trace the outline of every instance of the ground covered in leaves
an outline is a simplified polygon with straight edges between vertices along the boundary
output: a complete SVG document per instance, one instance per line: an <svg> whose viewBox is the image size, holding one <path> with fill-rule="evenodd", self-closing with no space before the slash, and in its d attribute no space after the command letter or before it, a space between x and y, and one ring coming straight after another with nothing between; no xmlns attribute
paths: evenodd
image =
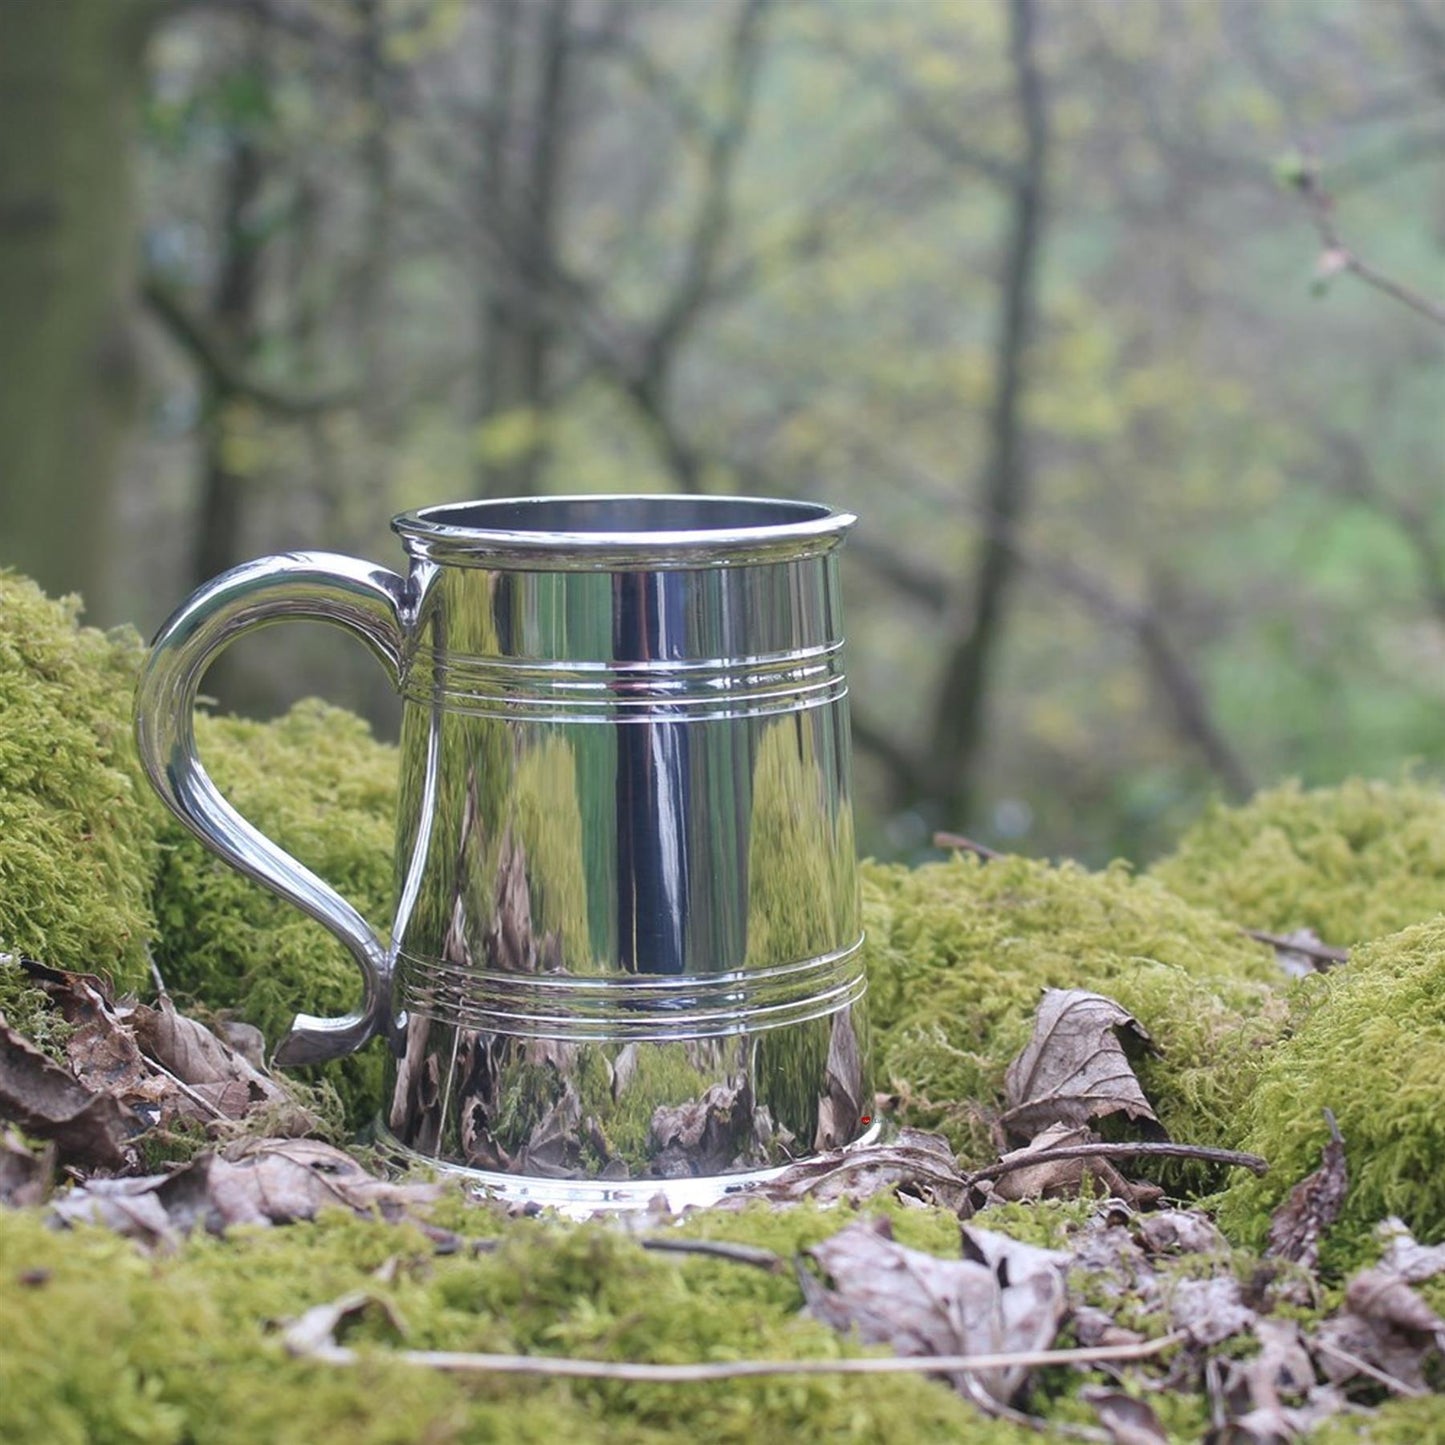
<svg viewBox="0 0 1445 1445"><path fill-rule="evenodd" d="M1144 877L1121 865L1098 873L965 849L943 865L864 868L874 1046L890 1135L881 1146L799 1165L741 1207L587 1222L512 1216L435 1181L396 1178L354 1141L378 1101L375 1054L303 1079L273 1076L265 1059L292 1008L336 1012L350 1000L351 968L325 933L214 861L159 812L138 776L126 726L137 641L92 632L22 579L0 577L0 1438L22 1440L1028 1439L1037 1423L1103 1440L1445 1439L1445 1110L1445 799L1422 783L1355 783L1317 794L1289 786L1208 816ZM260 824L384 918L395 756L347 716L309 703L273 725L211 720L201 742L213 770Z"/></svg>

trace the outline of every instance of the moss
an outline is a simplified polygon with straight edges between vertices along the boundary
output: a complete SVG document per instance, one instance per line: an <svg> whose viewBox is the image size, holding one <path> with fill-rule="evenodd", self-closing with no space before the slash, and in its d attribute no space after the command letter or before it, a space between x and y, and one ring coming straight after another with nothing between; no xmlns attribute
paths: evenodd
<svg viewBox="0 0 1445 1445"><path fill-rule="evenodd" d="M18 574L0 571L0 810L0 951L34 956L56 966L105 974L122 990L139 987L146 977L146 947L153 925L147 887L154 859L153 829L160 812L138 774L130 734L131 692L141 653L140 639L130 631L107 634L78 625L79 599L52 600Z"/></svg>
<svg viewBox="0 0 1445 1445"><path fill-rule="evenodd" d="M1261 793L1242 808L1214 805L1184 837L1175 852L1152 867L1151 874L1181 896L1252 928L1282 932L1308 926L1329 943L1345 946L1384 936L1445 911L1445 793L1414 781L1395 784L1352 780L1331 789L1306 790L1294 782Z"/></svg>
<svg viewBox="0 0 1445 1445"><path fill-rule="evenodd" d="M1082 987L1107 993L1133 1012L1153 1037L1161 1053L1139 1063L1140 1080L1170 1134L1199 1144L1237 1144L1239 1115L1258 1067L1260 1043L1277 1037L1284 1015L1273 956L1220 917L1179 900L1154 880L1136 878L1121 864L1099 873L1016 858L988 862L960 857L912 871L896 866L864 865L864 895L870 1006L880 1081L901 1093L905 1121L942 1129L963 1152L982 1157L992 1152L983 1113L1000 1107L1006 1065L1030 1037L1034 1008L1043 987Z"/></svg>
<svg viewBox="0 0 1445 1445"><path fill-rule="evenodd" d="M0 1015L9 1027L19 1032L52 1058L63 1063L67 1061L65 1043L74 1031L53 1006L47 994L31 983L18 963L0 958Z"/></svg>
<svg viewBox="0 0 1445 1445"><path fill-rule="evenodd" d="M716 1261L647 1254L616 1229L512 1221L496 1254L439 1256L413 1229L330 1215L310 1226L194 1239L169 1258L146 1259L122 1242L87 1229L57 1236L31 1213L0 1214L0 1325L8 1344L0 1356L0 1439L57 1441L405 1441L706 1440L1024 1441L1027 1433L984 1420L945 1386L918 1376L869 1378L787 1377L684 1386L443 1376L391 1361L394 1346L680 1361L750 1357L834 1357L852 1350L829 1329L797 1315L802 1300L795 1280ZM358 1288L387 1301L401 1323L400 1339L377 1311L347 1337L366 1354L363 1368L347 1369L287 1359L271 1324ZM751 1220L736 1215L730 1237L745 1239ZM374 1273L390 1260L385 1282Z"/></svg>
<svg viewBox="0 0 1445 1445"><path fill-rule="evenodd" d="M250 821L339 890L375 927L385 928L392 916L396 749L377 742L361 718L314 700L300 703L287 715L268 724L233 718L198 717L198 751L221 790ZM299 1010L322 1015L344 1014L356 1006L361 984L351 956L324 928L218 859L175 820L161 828L161 858L155 884L158 964L170 988L216 1009L227 1008L260 1027L273 1047ZM383 1060L378 1043L358 1055L324 1067L356 1124L370 1118L379 1103Z"/></svg>
<svg viewBox="0 0 1445 1445"><path fill-rule="evenodd" d="M1220 1200L1220 1222L1240 1243L1262 1245L1271 1211L1298 1180L1318 1166L1328 1130L1321 1109L1332 1108L1345 1141L1351 1183L1343 1213L1328 1242L1323 1261L1337 1270L1360 1260L1370 1249L1370 1230L1384 1215L1398 1214L1423 1242L1445 1240L1445 1116L1439 1108L1440 1083L1445 1071L1445 922L1435 919L1356 950L1348 966L1307 980L1297 992L1298 1027L1266 1054L1245 1115L1247 1127L1242 1143L1271 1161L1267 1176L1236 1182Z"/></svg>
<svg viewBox="0 0 1445 1445"><path fill-rule="evenodd" d="M1347 1445L1351 1442L1372 1445L1445 1445L1445 1397L1435 1395L1414 1399L1392 1399L1366 1414L1336 1416L1320 1425L1309 1437L1322 1445Z"/></svg>

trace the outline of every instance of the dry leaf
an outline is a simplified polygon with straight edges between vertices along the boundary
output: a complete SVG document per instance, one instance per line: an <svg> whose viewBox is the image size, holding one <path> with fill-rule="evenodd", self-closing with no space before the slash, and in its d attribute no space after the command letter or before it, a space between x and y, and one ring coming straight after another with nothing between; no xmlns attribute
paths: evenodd
<svg viewBox="0 0 1445 1445"><path fill-rule="evenodd" d="M823 1268L831 1284L822 1284L806 1268L799 1271L809 1312L842 1332L856 1331L863 1343L886 1344L901 1356L960 1355L1045 1349L1052 1345L1065 1307L1064 1271L1069 1258L981 1230L967 1230L964 1237L973 1259L947 1260L895 1244L886 1220L853 1224L806 1252ZM976 1380L991 1399L1006 1404L1023 1383L1026 1371L1015 1369L981 1373ZM954 1376L955 1387L967 1393L966 1377Z"/></svg>
<svg viewBox="0 0 1445 1445"><path fill-rule="evenodd" d="M1378 1322L1404 1331L1433 1336L1445 1330L1445 1321L1429 1307L1404 1278L1383 1267L1372 1267L1361 1271L1351 1278L1346 1288L1346 1308L1362 1318Z"/></svg>
<svg viewBox="0 0 1445 1445"><path fill-rule="evenodd" d="M17 1208L36 1205L43 1202L50 1190L54 1168L55 1147L49 1146L40 1154L33 1152L17 1132L8 1128L0 1131L0 1205Z"/></svg>
<svg viewBox="0 0 1445 1445"><path fill-rule="evenodd" d="M1380 1267L1396 1274L1411 1284L1424 1282L1445 1271L1445 1245L1423 1246L1417 1243L1408 1229L1398 1218L1390 1217L1377 1226L1377 1233L1386 1243Z"/></svg>
<svg viewBox="0 0 1445 1445"><path fill-rule="evenodd" d="M284 1224L311 1218L323 1207L342 1206L359 1213L397 1217L411 1206L432 1201L444 1192L443 1185L396 1183L376 1178L343 1151L313 1140L267 1139L236 1144L222 1154L204 1154L171 1173L140 1178L92 1181L53 1203L54 1216L63 1223L86 1222L101 1224L150 1244L169 1241L199 1227L218 1234L230 1226Z"/></svg>
<svg viewBox="0 0 1445 1445"><path fill-rule="evenodd" d="M1195 1343L1209 1347L1254 1326L1257 1313L1243 1302L1239 1281L1231 1275L1218 1275L1207 1279L1181 1279L1175 1283L1170 1298L1170 1307L1174 1328L1185 1330Z"/></svg>
<svg viewBox="0 0 1445 1445"><path fill-rule="evenodd" d="M941 1135L905 1128L890 1143L830 1152L790 1166L779 1175L735 1197L735 1208L760 1198L781 1205L809 1198L823 1205L841 1200L858 1203L886 1190L958 1213L971 1212L968 1181L958 1172L952 1148Z"/></svg>
<svg viewBox="0 0 1445 1445"><path fill-rule="evenodd" d="M1137 1080L1120 1041L1121 1034L1143 1046L1152 1044L1148 1034L1126 1009L1101 994L1075 989L1046 989L1039 1005L1032 1040L1008 1068L1005 1082L1006 1110L1000 1121L1010 1133L1027 1140L1054 1124L1082 1125L1093 1119L1121 1112L1163 1136L1156 1117Z"/></svg>
<svg viewBox="0 0 1445 1445"><path fill-rule="evenodd" d="M1156 1185L1130 1182L1108 1159L1082 1157L1047 1160L1037 1164L1024 1163L1030 1155L1053 1149L1101 1142L1090 1128L1059 1123L1050 1126L1020 1149L1002 1155L999 1163L1017 1165L996 1179L978 1186L993 1199L1012 1203L1037 1198L1076 1197L1087 1181L1132 1207L1147 1207L1162 1198L1162 1192Z"/></svg>
<svg viewBox="0 0 1445 1445"><path fill-rule="evenodd" d="M1080 1396L1093 1407L1101 1424L1108 1433L1112 1445L1169 1445L1169 1437L1151 1406L1146 1402L1119 1390L1096 1387L1085 1387Z"/></svg>
<svg viewBox="0 0 1445 1445"><path fill-rule="evenodd" d="M162 996L155 1008L139 1004L128 1017L141 1049L228 1119L239 1120L260 1104L286 1102L291 1095L202 1024L176 1011L169 996Z"/></svg>
<svg viewBox="0 0 1445 1445"><path fill-rule="evenodd" d="M1339 1217L1348 1190L1348 1176L1343 1141L1332 1114L1326 1112L1332 1136L1324 1146L1321 1167L1296 1184L1271 1217L1266 1254L1302 1264L1311 1271L1318 1265L1320 1238Z"/></svg>
<svg viewBox="0 0 1445 1445"><path fill-rule="evenodd" d="M63 1159L85 1169L121 1169L128 1163L127 1140L141 1125L111 1094L91 1090L7 1025L0 1014L0 1118L15 1124L33 1138L53 1141Z"/></svg>
<svg viewBox="0 0 1445 1445"><path fill-rule="evenodd" d="M1200 1254L1227 1253L1230 1246L1213 1221L1200 1211L1174 1209L1141 1216L1138 1221L1137 1229L1140 1240L1151 1254Z"/></svg>

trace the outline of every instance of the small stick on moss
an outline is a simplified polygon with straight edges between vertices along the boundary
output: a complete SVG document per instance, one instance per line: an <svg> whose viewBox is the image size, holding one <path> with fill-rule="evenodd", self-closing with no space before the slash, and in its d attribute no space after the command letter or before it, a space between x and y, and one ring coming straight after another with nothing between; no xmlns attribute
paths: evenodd
<svg viewBox="0 0 1445 1445"><path fill-rule="evenodd" d="M1311 1343L1316 1350L1329 1355L1370 1377L1394 1392L1406 1397L1417 1398L1427 1396L1430 1391L1406 1382L1346 1350L1316 1338Z"/></svg>
<svg viewBox="0 0 1445 1445"><path fill-rule="evenodd" d="M782 1257L767 1249L726 1241L700 1240L646 1237L636 1241L646 1251L707 1256L762 1269L773 1274L787 1272L787 1263ZM464 1247L473 1255L494 1253L502 1246L502 1240L495 1237L480 1237L464 1241L447 1231L439 1231L435 1237L439 1253L455 1253Z"/></svg>
<svg viewBox="0 0 1445 1445"><path fill-rule="evenodd" d="M643 1249L657 1252L702 1255L759 1268L772 1273L786 1273L787 1265L780 1255L762 1248L724 1241L661 1238L647 1237L640 1241Z"/></svg>
<svg viewBox="0 0 1445 1445"><path fill-rule="evenodd" d="M1004 855L1000 852L957 833L938 831L933 834L933 846L942 849L953 849L971 853L986 861L1001 859Z"/></svg>
<svg viewBox="0 0 1445 1445"><path fill-rule="evenodd" d="M1186 1332L1176 1331L1154 1340L1125 1345L958 1356L865 1357L830 1360L753 1360L668 1364L525 1355L423 1350L398 1350L364 1356L335 1342L334 1331L343 1319L379 1301L367 1294L354 1294L308 1310L284 1331L281 1342L291 1356L348 1366L378 1357L450 1373L484 1373L615 1380L645 1383L692 1383L776 1375L867 1375L925 1373L967 1373L1064 1365L1087 1365L1150 1358L1185 1340Z"/></svg>
<svg viewBox="0 0 1445 1445"><path fill-rule="evenodd" d="M1293 952L1330 966L1342 964L1348 961L1349 950L1321 943L1311 943L1264 931L1245 928L1241 930L1252 939L1270 946L1281 952Z"/></svg>
<svg viewBox="0 0 1445 1445"><path fill-rule="evenodd" d="M1081 1158L1177 1157L1249 1169L1259 1176L1268 1171L1268 1162L1260 1156L1244 1152L1203 1146L1162 1142L1098 1142L1022 1152L965 1174L964 1181L970 1184L996 1179L1015 1171L1058 1160Z"/></svg>
<svg viewBox="0 0 1445 1445"><path fill-rule="evenodd" d="M226 1120L230 1117L163 1065L143 1052L141 1057L146 1066L169 1080L183 1094L217 1120Z"/></svg>

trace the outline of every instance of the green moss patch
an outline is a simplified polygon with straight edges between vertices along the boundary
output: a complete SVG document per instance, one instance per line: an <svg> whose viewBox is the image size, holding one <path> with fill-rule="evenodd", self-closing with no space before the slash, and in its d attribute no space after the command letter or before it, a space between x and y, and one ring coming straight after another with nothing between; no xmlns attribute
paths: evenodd
<svg viewBox="0 0 1445 1445"><path fill-rule="evenodd" d="M787 1377L682 1386L444 1376L390 1361L388 1350L401 1346L676 1362L742 1358L833 1358L855 1351L829 1328L797 1315L802 1299L795 1280L720 1261L649 1255L615 1228L512 1223L497 1253L441 1257L417 1231L334 1214L306 1227L192 1239L170 1258L145 1259L129 1244L90 1230L56 1234L24 1212L0 1215L0 1327L9 1342L0 1356L0 1438L54 1442L125 1441L537 1441L814 1440L1025 1441L1029 1432L986 1421L944 1385L919 1376L865 1378ZM378 1309L346 1337L366 1358L353 1369L288 1359L273 1325L355 1289L383 1298L401 1323L401 1337ZM746 1239L749 1221L736 1215L729 1238ZM809 1215L800 1212L794 1234L807 1238Z"/></svg>
<svg viewBox="0 0 1445 1445"><path fill-rule="evenodd" d="M1355 951L1348 966L1308 979L1298 993L1299 1024L1294 1031L1265 1054L1246 1111L1242 1147L1262 1153L1272 1164L1266 1177L1237 1181L1221 1200L1220 1221L1241 1243L1262 1245L1270 1213L1296 1181L1317 1167L1328 1132L1322 1109L1332 1108L1344 1138L1351 1183L1342 1217L1332 1233L1326 1261L1338 1268L1367 1254L1372 1227L1387 1214L1399 1215L1423 1243L1445 1240L1445 1112L1439 1107L1445 1071L1445 919L1415 926Z"/></svg>
<svg viewBox="0 0 1445 1445"><path fill-rule="evenodd" d="M914 870L868 863L863 870L870 1004L880 1083L901 1092L908 1121L944 1130L956 1146L975 1159L993 1156L984 1113L1000 1106L1006 1066L1028 1041L1040 992L1045 987L1093 989L1110 995L1135 1014L1161 1051L1140 1064L1141 1083L1173 1136L1196 1143L1236 1145L1239 1115L1257 1069L1260 1044L1276 1037L1285 1016L1272 951L1252 942L1227 920L1181 901L1154 880L1135 877L1121 864L1099 873L1016 858L987 862L962 856Z"/></svg>
<svg viewBox="0 0 1445 1445"><path fill-rule="evenodd" d="M160 809L139 777L130 734L131 691L142 648L138 637L129 630L108 634L78 625L79 599L50 600L28 579L0 570L0 874L0 952L31 955L59 967L108 975L121 990L139 987L146 978L146 947L153 925L148 888L154 859L153 828Z"/></svg>
<svg viewBox="0 0 1445 1445"><path fill-rule="evenodd" d="M1331 789L1305 790L1296 782L1265 791L1241 808L1214 806L1185 834L1176 851L1153 866L1151 874L1181 897L1212 908L1244 926L1281 933L1308 926L1329 943L1346 946L1386 935L1445 911L1445 796L1439 789L1411 782L1392 784L1354 779Z"/></svg>

